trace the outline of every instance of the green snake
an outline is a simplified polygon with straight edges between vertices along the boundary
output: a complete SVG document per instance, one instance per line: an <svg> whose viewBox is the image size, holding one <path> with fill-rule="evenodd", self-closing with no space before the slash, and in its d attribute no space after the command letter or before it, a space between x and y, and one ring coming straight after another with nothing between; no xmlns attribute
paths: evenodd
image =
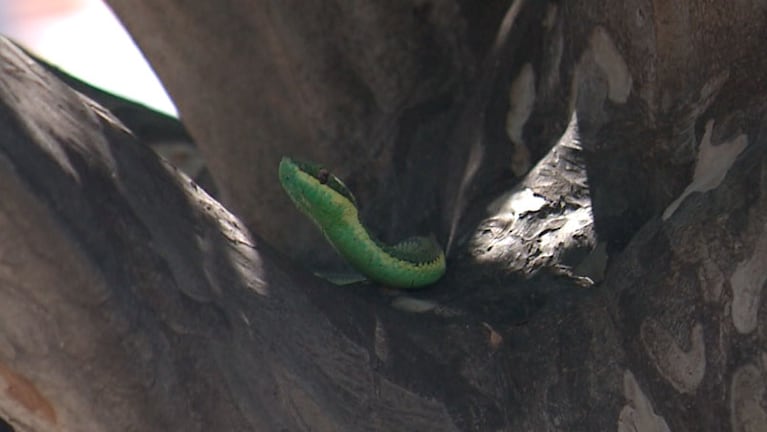
<svg viewBox="0 0 767 432"><path fill-rule="evenodd" d="M358 271L371 280L387 286L399 288L416 288L434 283L444 274L446 267L445 256L440 246L433 238L423 237L413 237L391 246L378 241L361 222L355 198L342 181L321 165L307 162L303 162L284 157L279 164L279 178L283 187L298 209L314 222L337 251Z"/></svg>

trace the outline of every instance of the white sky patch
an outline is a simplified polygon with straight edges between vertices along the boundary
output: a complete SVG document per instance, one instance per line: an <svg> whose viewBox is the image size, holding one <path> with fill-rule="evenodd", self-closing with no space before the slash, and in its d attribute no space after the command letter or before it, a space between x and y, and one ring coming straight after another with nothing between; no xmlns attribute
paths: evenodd
<svg viewBox="0 0 767 432"><path fill-rule="evenodd" d="M37 54L71 74L97 87L129 99L137 101L158 110L176 116L177 111L158 79L133 41L111 11L102 1L89 0L80 8L66 14L50 16L17 22L11 22L4 32Z"/></svg>
<svg viewBox="0 0 767 432"><path fill-rule="evenodd" d="M663 213L663 220L667 220L675 212L686 197L695 192L705 192L714 189L719 186L724 179L728 171L742 151L747 147L748 143L747 135L742 134L731 140L717 145L711 144L711 138L714 121L708 120L698 152L695 170L692 182L677 199L670 204Z"/></svg>

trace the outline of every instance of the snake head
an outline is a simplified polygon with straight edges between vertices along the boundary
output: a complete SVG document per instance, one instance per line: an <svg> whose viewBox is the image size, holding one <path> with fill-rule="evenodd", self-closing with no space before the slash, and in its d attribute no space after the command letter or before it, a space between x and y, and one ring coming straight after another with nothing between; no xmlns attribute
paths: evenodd
<svg viewBox="0 0 767 432"><path fill-rule="evenodd" d="M319 224L318 218L327 218L342 217L342 212L356 210L356 200L345 184L322 165L309 162L295 160L284 156L279 165L279 176L281 184L292 200L301 211Z"/></svg>

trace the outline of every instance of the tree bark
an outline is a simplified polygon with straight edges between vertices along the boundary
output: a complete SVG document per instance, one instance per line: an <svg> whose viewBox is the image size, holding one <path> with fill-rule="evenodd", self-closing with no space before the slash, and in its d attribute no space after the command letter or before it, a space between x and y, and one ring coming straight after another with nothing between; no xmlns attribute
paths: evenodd
<svg viewBox="0 0 767 432"><path fill-rule="evenodd" d="M162 160L106 110L67 87L7 41L0 45L0 415L17 431L103 430L426 431L560 430L565 431L759 431L767 425L764 403L767 367L762 290L767 279L765 124L765 59L759 55L765 15L759 2L491 2L478 6L460 2L311 2L302 4L231 1L152 2L112 0L112 4L166 82L191 133L201 147L224 199L239 218ZM367 284L337 288L304 268L332 263L331 255L308 259L325 248L282 197L273 171L282 153L296 153L337 166L366 206L364 215L386 238L431 228L450 249L448 275L431 288L412 294Z"/></svg>

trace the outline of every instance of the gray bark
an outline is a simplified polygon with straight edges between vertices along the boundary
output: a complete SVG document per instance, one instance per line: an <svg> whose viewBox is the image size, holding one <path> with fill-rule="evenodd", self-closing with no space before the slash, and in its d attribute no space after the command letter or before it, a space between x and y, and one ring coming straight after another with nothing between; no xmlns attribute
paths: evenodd
<svg viewBox="0 0 767 432"><path fill-rule="evenodd" d="M766 426L767 359L762 291L767 280L765 124L765 58L760 55L765 11L760 2L497 2L480 6L462 2L272 3L242 0L166 2L110 1L158 70L208 163L228 210L156 155L106 110L74 92L6 41L0 46L0 416L18 431L99 430L429 431L460 430L760 431ZM387 239L432 229L450 249L448 275L433 287L417 293L396 292L369 284L338 288L313 276L307 267L334 265L334 256L282 196L273 171L285 152L334 165L363 202L365 219Z"/></svg>

